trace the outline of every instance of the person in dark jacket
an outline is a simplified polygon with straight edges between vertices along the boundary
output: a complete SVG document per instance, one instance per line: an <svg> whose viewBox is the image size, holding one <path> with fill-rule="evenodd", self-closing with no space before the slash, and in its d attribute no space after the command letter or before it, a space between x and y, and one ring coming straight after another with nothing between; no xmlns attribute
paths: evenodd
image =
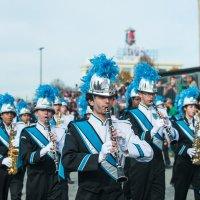
<svg viewBox="0 0 200 200"><path fill-rule="evenodd" d="M174 139L177 133L171 126L171 124L165 124L163 120L160 116L155 105L153 103L156 92L156 82L158 79L158 74L156 70L146 62L140 62L135 66L134 77L132 82L129 86L126 95L128 101L131 96L131 91L133 90L137 91L141 99L140 103L137 108L129 108L124 115L124 119L129 120L135 133L143 140L148 142L151 146L154 152L154 156L152 161L145 163L141 163L134 159L129 158L129 163L126 163L126 169L129 180L130 189L130 193L126 197L133 200L137 199L138 200L164 200L165 196L165 167L162 154L164 138L165 131L166 127L172 130Z"/></svg>
<svg viewBox="0 0 200 200"><path fill-rule="evenodd" d="M177 200L186 200L188 190L191 184L194 188L195 200L200 200L200 167L192 162L193 157L195 157L197 150L193 145L195 136L200 137L199 131L194 129L199 126L200 118L196 116L197 110L197 98L199 94L199 90L195 87L191 87L182 91L177 100L177 106L179 113L181 117L177 118L173 121L173 126L178 130L179 134L179 138L175 152L175 160L173 168L173 182L175 190L175 194L174 199Z"/></svg>
<svg viewBox="0 0 200 200"><path fill-rule="evenodd" d="M37 123L31 126L27 127L23 129L20 138L20 155L24 164L27 166L27 175L26 196L26 200L48 200L52 199L56 200L60 200L62 196L62 185L58 179L58 169L59 159L62 148L64 141L65 133L64 129L60 128L50 125L49 121L52 117L54 113L53 105L54 97L53 91L51 85L40 85L36 91L36 97L37 103L34 109L35 114L37 118Z"/></svg>
<svg viewBox="0 0 200 200"><path fill-rule="evenodd" d="M111 119L112 123L112 130L108 123L110 120L106 116L107 109L111 108L113 104L116 92L113 86L113 81L115 81L118 72L118 68L112 59L107 59L105 55L103 54L91 60L92 66L84 78L84 82L82 86L82 100L80 105L86 105L86 107L82 107L82 114L85 114L86 109L88 103L92 110L89 119L84 118L83 120L76 121L69 123L69 132L66 136L65 144L63 148L62 157L62 163L65 169L70 172L74 171L78 171L78 190L76 196L76 200L124 200L124 195L122 189L121 184L116 181L120 179L117 173L116 153L118 152L120 165L123 168L125 157L133 157L139 161L149 162L152 158L152 149L145 141L141 141L134 133L129 122L124 120ZM116 137L116 140L111 140Z"/></svg>
<svg viewBox="0 0 200 200"><path fill-rule="evenodd" d="M24 172L18 162L18 159L10 156L9 153L11 149L17 151L18 151L19 145L19 138L17 135L17 126L13 121L16 115L16 110L14 104L14 98L10 95L7 93L0 96L0 111L2 122L1 120L0 127L0 200L7 200L8 194L8 190L10 189L11 196L11 200L19 200L21 199L23 183ZM16 167L16 170L13 170L13 173L7 173L13 169L13 167ZM12 161L17 160L14 162Z"/></svg>

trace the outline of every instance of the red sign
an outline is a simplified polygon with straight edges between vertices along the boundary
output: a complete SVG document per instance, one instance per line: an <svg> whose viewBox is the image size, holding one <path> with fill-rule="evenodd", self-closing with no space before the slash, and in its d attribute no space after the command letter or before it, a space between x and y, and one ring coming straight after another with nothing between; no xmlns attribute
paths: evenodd
<svg viewBox="0 0 200 200"><path fill-rule="evenodd" d="M130 29L126 30L126 43L131 46L131 45L135 43L135 30L133 29Z"/></svg>

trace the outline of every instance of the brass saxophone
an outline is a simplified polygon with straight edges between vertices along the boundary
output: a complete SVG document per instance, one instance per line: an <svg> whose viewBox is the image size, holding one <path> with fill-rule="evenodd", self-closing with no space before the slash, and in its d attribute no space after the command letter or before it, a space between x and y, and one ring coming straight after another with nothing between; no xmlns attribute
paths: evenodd
<svg viewBox="0 0 200 200"><path fill-rule="evenodd" d="M192 158L192 163L196 165L200 165L200 112L198 112L195 116L195 136L192 146L196 151L196 153Z"/></svg>
<svg viewBox="0 0 200 200"><path fill-rule="evenodd" d="M56 127L59 128L60 127L62 123L61 116L61 112L59 112L57 116Z"/></svg>
<svg viewBox="0 0 200 200"><path fill-rule="evenodd" d="M111 117L110 111L107 107L105 114L109 124L109 128L110 136L112 141L116 141L117 145L117 152L115 154L116 160L117 174L118 178L117 176L117 182L122 183L127 181L129 179L125 176L123 167L122 165L123 159L122 155L120 155L120 150L119 150L120 148L117 140L114 136L113 138L113 134L112 134L115 129L114 128Z"/></svg>
<svg viewBox="0 0 200 200"><path fill-rule="evenodd" d="M16 134L16 130L15 132L13 125L11 125L10 136L9 141L8 156L9 157L11 158L12 162L11 168L10 166L8 169L8 173L9 175L13 175L17 173L18 169L17 171L17 163L19 151L19 149L13 145L14 143L15 138Z"/></svg>

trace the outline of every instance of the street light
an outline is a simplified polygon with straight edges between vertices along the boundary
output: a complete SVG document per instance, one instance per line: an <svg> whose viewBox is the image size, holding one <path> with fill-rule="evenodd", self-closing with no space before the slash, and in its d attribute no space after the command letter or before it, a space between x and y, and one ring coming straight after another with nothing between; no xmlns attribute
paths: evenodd
<svg viewBox="0 0 200 200"><path fill-rule="evenodd" d="M44 48L45 47L41 47L39 48L40 54L40 84L42 84L42 51Z"/></svg>

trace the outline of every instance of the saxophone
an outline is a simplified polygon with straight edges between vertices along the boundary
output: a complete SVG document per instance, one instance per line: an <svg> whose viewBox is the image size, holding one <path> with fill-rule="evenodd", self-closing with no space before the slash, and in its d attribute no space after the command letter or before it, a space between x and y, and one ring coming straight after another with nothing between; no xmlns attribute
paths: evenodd
<svg viewBox="0 0 200 200"><path fill-rule="evenodd" d="M17 163L18 159L19 149L13 145L14 143L15 138L16 134L16 130L15 132L13 125L11 125L10 135L9 144L8 153L8 157L10 157L12 161L12 163L11 167L8 168L8 173L9 175L13 175L17 173Z"/></svg>
<svg viewBox="0 0 200 200"><path fill-rule="evenodd" d="M59 112L57 116L56 127L59 128L60 127L62 123L61 116L61 112Z"/></svg>
<svg viewBox="0 0 200 200"><path fill-rule="evenodd" d="M196 151L196 153L192 158L192 163L196 165L200 165L200 112L198 112L195 116L195 136L192 146Z"/></svg>

